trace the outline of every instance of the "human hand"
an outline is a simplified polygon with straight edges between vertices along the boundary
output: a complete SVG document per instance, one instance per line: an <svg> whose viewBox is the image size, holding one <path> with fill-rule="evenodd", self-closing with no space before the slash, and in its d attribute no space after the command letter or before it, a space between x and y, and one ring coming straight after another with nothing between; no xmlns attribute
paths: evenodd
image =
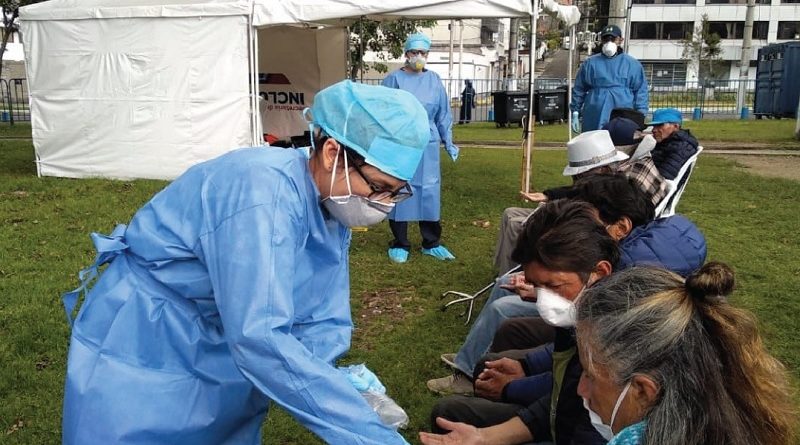
<svg viewBox="0 0 800 445"><path fill-rule="evenodd" d="M530 193L524 192L520 192L521 196L526 200L533 202L543 202L548 200L547 196L543 193L538 192Z"/></svg>
<svg viewBox="0 0 800 445"><path fill-rule="evenodd" d="M535 302L536 300L535 286L527 282L522 272L518 272L510 276L510 280L508 283L499 285L501 288L509 290L519 295L524 301Z"/></svg>
<svg viewBox="0 0 800 445"><path fill-rule="evenodd" d="M425 432L419 432L420 441L425 445L483 445L485 441L479 429L471 425L457 422L452 422L440 417L436 417L437 426L450 431L446 434L437 434Z"/></svg>
<svg viewBox="0 0 800 445"><path fill-rule="evenodd" d="M572 119L571 123L572 127L572 131L575 133L581 133L580 117L578 112L573 110L572 115Z"/></svg>
<svg viewBox="0 0 800 445"><path fill-rule="evenodd" d="M460 149L456 146L455 145L451 145L447 150L447 151L453 162L456 162L459 156Z"/></svg>
<svg viewBox="0 0 800 445"><path fill-rule="evenodd" d="M495 400L501 400L503 390L507 384L514 380L525 377L522 366L518 361L508 358L503 358L493 361L489 361L485 363L485 368L475 381L475 393L479 396Z"/></svg>

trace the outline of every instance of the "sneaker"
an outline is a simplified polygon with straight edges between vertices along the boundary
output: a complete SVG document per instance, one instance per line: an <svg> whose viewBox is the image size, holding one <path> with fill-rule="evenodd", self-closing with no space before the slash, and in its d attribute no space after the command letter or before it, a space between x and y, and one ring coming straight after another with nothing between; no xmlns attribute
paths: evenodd
<svg viewBox="0 0 800 445"><path fill-rule="evenodd" d="M429 390L438 394L445 396L457 394L470 396L474 395L473 383L461 372L457 372L453 374L442 378L428 380L426 384Z"/></svg>
<svg viewBox="0 0 800 445"><path fill-rule="evenodd" d="M409 254L408 250L401 248L389 248L388 251L388 255L391 261L398 263L403 263L407 262Z"/></svg>
<svg viewBox="0 0 800 445"><path fill-rule="evenodd" d="M441 362L442 361L448 366L454 369L456 369L457 368L455 363L456 353L445 353L440 355Z"/></svg>

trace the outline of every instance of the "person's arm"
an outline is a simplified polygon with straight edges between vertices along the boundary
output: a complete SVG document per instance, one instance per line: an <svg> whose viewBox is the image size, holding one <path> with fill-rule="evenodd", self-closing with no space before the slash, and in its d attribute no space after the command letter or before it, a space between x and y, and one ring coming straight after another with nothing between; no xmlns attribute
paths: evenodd
<svg viewBox="0 0 800 445"><path fill-rule="evenodd" d="M571 111L576 111L581 113L584 100L589 88L589 84L586 73L588 62L588 58L579 68L572 90L572 97L570 107Z"/></svg>
<svg viewBox="0 0 800 445"><path fill-rule="evenodd" d="M552 372L549 371L511 381L502 390L501 400L508 403L512 403L522 405L526 405L533 401L551 393L553 383Z"/></svg>
<svg viewBox="0 0 800 445"><path fill-rule="evenodd" d="M226 340L234 361L241 372L258 390L283 407L301 423L329 443L403 444L405 439L382 423L379 418L341 372L332 367L332 361L348 349L351 329L347 289L327 289L322 282L317 290L325 297L313 295L297 297L294 293L298 276L314 280L311 264L299 264L309 231L305 195L292 180L274 171L252 173L252 180L231 174L231 184L212 192L220 196L246 194L256 187L261 189L262 199L231 213L221 198L210 203L207 216L211 230L201 238L200 248L209 273ZM305 317L307 325L298 324L298 314L307 308L295 308L295 299L306 299L322 308Z"/></svg>
<svg viewBox="0 0 800 445"><path fill-rule="evenodd" d="M449 421L440 417L435 421L442 429L451 430L448 434L443 435L424 432L419 433L420 441L426 445L512 445L530 442L534 439L525 425L517 416L501 424L484 428L479 428L463 423Z"/></svg>
<svg viewBox="0 0 800 445"><path fill-rule="evenodd" d="M399 85L397 81L397 77L396 76L395 77L394 72L386 76L383 80L381 84L384 86L391 88L395 88L395 89L399 88Z"/></svg>
<svg viewBox="0 0 800 445"><path fill-rule="evenodd" d="M649 104L649 99L648 84L641 63L632 58L632 62L636 64L637 69L633 70L636 74L633 79L632 87L634 96L634 108L647 116Z"/></svg>
<svg viewBox="0 0 800 445"><path fill-rule="evenodd" d="M453 144L452 137L452 117L449 100L446 92L439 80L438 76L436 76L435 86L438 91L438 109L434 118L437 130L447 152L454 161L458 158L459 148Z"/></svg>

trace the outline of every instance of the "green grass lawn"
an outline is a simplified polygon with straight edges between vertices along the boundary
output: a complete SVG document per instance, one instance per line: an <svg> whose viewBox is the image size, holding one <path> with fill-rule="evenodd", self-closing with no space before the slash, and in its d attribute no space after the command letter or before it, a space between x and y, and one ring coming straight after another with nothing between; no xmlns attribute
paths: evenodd
<svg viewBox="0 0 800 445"><path fill-rule="evenodd" d="M794 138L795 121L790 118L780 120L712 120L684 121L684 127L690 130L701 143L713 141L718 142L731 142L731 148L736 148L736 143L759 143L770 144L770 148L795 148L800 149L800 141ZM499 128L493 123L479 122L465 125L454 125L454 140L459 141L492 141L517 142L521 144L523 136L523 129L515 124L510 127ZM567 124L545 124L534 126L534 142L566 142L568 138Z"/></svg>
<svg viewBox="0 0 800 445"><path fill-rule="evenodd" d="M88 234L92 231L109 233L117 223L127 222L137 208L166 184L160 181L78 180L36 177L30 142L0 141L0 387L0 442L7 444L59 444L63 387L69 332L59 294L77 286L76 272L92 261L94 254ZM364 232L354 233L352 245L352 298L355 329L353 348L342 364L364 362L380 376L391 394L408 412L412 422L404 435L416 444L416 431L429 429L428 414L437 398L426 390L425 381L448 373L438 359L440 353L455 351L467 332L458 307L442 313L440 294L449 289L472 291L486 284L493 276L491 261L499 217L504 207L521 204L517 200L520 150L464 149L458 163L443 162L443 241L458 258L452 263L439 262L414 251L407 265L390 264L385 252L390 235L386 223ZM710 259L729 262L737 271L738 287L731 302L754 311L760 319L769 349L787 365L796 382L800 377L800 271L797 199L800 194L800 182L766 179L735 170L729 161L702 156L679 208L707 234ZM264 444L297 444L320 443L282 411L272 409L264 431ZM534 181L537 188L564 184L562 152L535 152L534 157ZM492 222L486 229L472 223L480 219ZM418 231L412 230L412 242L419 242Z"/></svg>

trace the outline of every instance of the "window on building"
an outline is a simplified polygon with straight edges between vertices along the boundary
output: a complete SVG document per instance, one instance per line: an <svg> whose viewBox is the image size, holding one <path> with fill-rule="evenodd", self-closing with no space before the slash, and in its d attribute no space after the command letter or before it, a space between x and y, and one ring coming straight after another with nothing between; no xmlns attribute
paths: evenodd
<svg viewBox="0 0 800 445"><path fill-rule="evenodd" d="M677 40L684 39L687 34L691 32L693 24L692 22L633 22L631 28L631 39L669 40Z"/></svg>
<svg viewBox="0 0 800 445"><path fill-rule="evenodd" d="M709 31L720 36L721 39L743 39L745 22L709 22ZM767 38L769 22L754 22L752 37L756 39L765 39Z"/></svg>
<svg viewBox="0 0 800 445"><path fill-rule="evenodd" d="M697 0L633 0L633 4L638 4L642 5L647 4L654 4L658 5L669 4L688 4L695 5Z"/></svg>
<svg viewBox="0 0 800 445"><path fill-rule="evenodd" d="M685 85L686 79L686 62L643 62L642 64L645 72L645 76L649 85L655 88L671 86L680 86Z"/></svg>
<svg viewBox="0 0 800 445"><path fill-rule="evenodd" d="M800 22L779 22L778 24L777 39L795 39L800 31Z"/></svg>
<svg viewBox="0 0 800 445"><path fill-rule="evenodd" d="M781 0L781 3L800 3L800 0Z"/></svg>
<svg viewBox="0 0 800 445"><path fill-rule="evenodd" d="M747 3L747 0L706 0L705 3L708 4L723 4L744 5ZM755 0L755 4L771 4L771 0Z"/></svg>

